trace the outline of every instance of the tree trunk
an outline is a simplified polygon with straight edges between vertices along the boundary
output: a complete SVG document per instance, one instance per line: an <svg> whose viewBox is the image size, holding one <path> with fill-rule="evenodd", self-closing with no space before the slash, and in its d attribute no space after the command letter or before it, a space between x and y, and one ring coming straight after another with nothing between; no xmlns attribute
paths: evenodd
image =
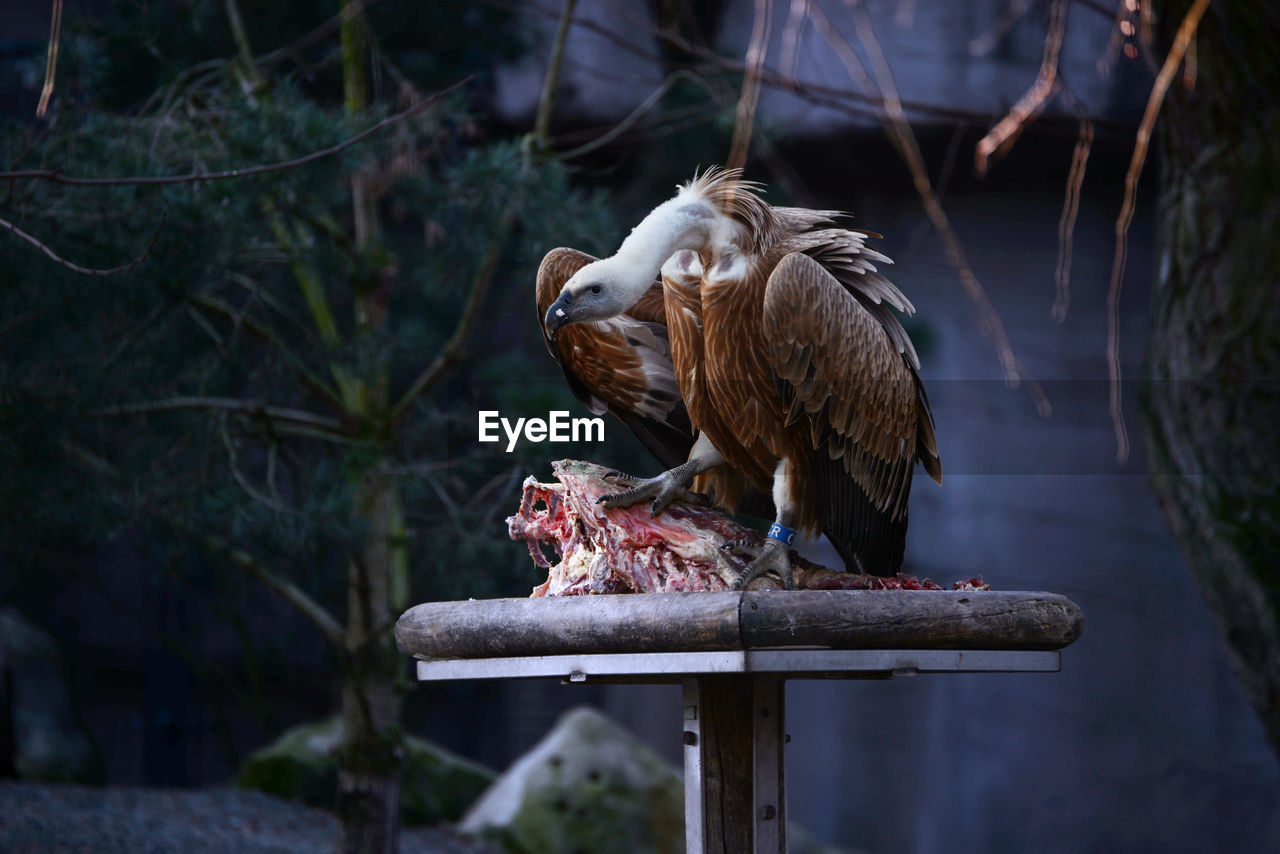
<svg viewBox="0 0 1280 854"><path fill-rule="evenodd" d="M342 666L342 708L344 740L339 759L338 804L340 823L338 854L395 854L398 850L402 775L403 735L400 728L401 702L398 678L402 665L392 634L395 619L406 606L408 562L398 484L387 472L391 446L387 358L378 347L368 347L356 371L345 406L373 447L353 455L350 461L354 515L364 530L363 547L349 559L348 614ZM377 198L367 172L360 170L351 178L356 251L381 263L360 263L352 281L357 348L384 333L394 271L381 253ZM363 112L367 102L368 33L356 0L344 0L341 34L346 111L353 116Z"/></svg>
<svg viewBox="0 0 1280 854"><path fill-rule="evenodd" d="M1235 666L1275 748L1280 751L1280 459L1280 247L1276 206L1280 197L1280 149L1274 144L1280 129L1280 75L1274 63L1274 48L1280 41L1280 5L1271 0L1213 5L1201 24L1195 45L1198 70L1190 89L1181 73L1168 94L1159 140L1162 154L1161 194L1158 206L1157 269L1147 346L1149 382L1144 402L1146 447L1154 488L1169 524L1225 636ZM1164 4L1161 23L1166 47L1189 3L1181 0Z"/></svg>
<svg viewBox="0 0 1280 854"><path fill-rule="evenodd" d="M356 486L356 513L367 527L364 551L351 560L349 571L348 620L343 667L342 707L344 742L339 761L338 806L340 818L339 854L394 854L398 849L399 815L403 740L400 728L401 697L397 683L400 663L391 630L398 612L393 605L392 585L393 565L402 558L398 491L392 478L382 470L367 470Z"/></svg>

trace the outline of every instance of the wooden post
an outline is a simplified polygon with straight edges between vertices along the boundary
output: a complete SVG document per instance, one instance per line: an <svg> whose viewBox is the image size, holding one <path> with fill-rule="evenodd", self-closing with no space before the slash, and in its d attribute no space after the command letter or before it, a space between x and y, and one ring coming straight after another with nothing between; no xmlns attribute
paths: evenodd
<svg viewBox="0 0 1280 854"><path fill-rule="evenodd" d="M904 673L1057 672L1060 649L1079 637L1085 621L1077 605L1060 595L1038 592L936 591L770 591L748 592L641 594L425 603L406 611L397 624L395 637L403 650L419 658L418 677L427 680L555 677L570 682L608 680L678 682L683 686L686 854L787 854L785 763L785 683L788 678L887 678Z"/></svg>
<svg viewBox="0 0 1280 854"><path fill-rule="evenodd" d="M784 744L785 740L784 679L770 675L706 675L684 679L684 734L686 825L686 854L787 854Z"/></svg>
<svg viewBox="0 0 1280 854"><path fill-rule="evenodd" d="M704 854L742 854L754 851L753 740L753 676L736 674L699 676L703 794Z"/></svg>
<svg viewBox="0 0 1280 854"><path fill-rule="evenodd" d="M787 821L785 775L785 681L781 677L762 675L752 677L753 689L753 739L755 852L761 854L787 854Z"/></svg>

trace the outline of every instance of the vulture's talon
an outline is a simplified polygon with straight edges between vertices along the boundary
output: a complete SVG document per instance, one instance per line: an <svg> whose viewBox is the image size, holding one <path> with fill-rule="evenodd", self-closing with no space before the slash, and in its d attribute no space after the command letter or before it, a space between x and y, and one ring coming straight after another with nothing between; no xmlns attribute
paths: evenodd
<svg viewBox="0 0 1280 854"><path fill-rule="evenodd" d="M751 555L753 558L759 555L760 551L758 547L749 539L743 538L744 539L727 540L719 546L720 550L725 551L736 550Z"/></svg>
<svg viewBox="0 0 1280 854"><path fill-rule="evenodd" d="M651 512L655 518L676 500L700 506L709 506L703 503L708 499L689 490L668 473L645 479L633 478L619 473L619 477L612 479L611 482L633 486L623 492L601 497L597 501L607 509L613 509L632 506L641 502L652 499Z"/></svg>
<svg viewBox="0 0 1280 854"><path fill-rule="evenodd" d="M745 590L750 582L770 571L778 575L786 590L794 590L794 584L788 547L777 540L766 539L757 556L744 569L742 574L733 586L733 590Z"/></svg>

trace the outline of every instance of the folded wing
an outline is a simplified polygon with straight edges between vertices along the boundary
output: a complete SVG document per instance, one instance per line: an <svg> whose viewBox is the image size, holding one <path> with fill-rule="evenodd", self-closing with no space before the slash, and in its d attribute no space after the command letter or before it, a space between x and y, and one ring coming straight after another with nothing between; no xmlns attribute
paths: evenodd
<svg viewBox="0 0 1280 854"><path fill-rule="evenodd" d="M817 261L798 252L782 259L769 278L764 302L763 331L789 424L807 422L815 452L814 472L824 531L847 563L872 573L894 570L902 563L912 471L917 459L939 483L941 474L931 414L912 361L875 310L865 305Z"/></svg>
<svg viewBox="0 0 1280 854"><path fill-rule="evenodd" d="M695 438L680 396L670 354L661 282L656 281L648 293L627 312L606 320L563 326L551 337L543 326L544 343L561 368L573 394L596 415L608 411L620 418L663 466L671 468L685 461ZM577 270L598 259L571 248L556 248L547 253L538 269L535 297L540 324L565 283Z"/></svg>

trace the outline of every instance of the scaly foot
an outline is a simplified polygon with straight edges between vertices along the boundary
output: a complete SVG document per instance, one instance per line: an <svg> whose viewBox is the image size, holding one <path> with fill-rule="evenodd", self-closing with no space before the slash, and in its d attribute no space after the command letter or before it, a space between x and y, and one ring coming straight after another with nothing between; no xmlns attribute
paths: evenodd
<svg viewBox="0 0 1280 854"><path fill-rule="evenodd" d="M632 506L642 501L652 499L651 512L656 517L676 500L702 507L711 506L707 496L690 491L681 480L677 469L668 471L652 478L638 478L614 470L603 475L605 481L630 488L617 494L599 497L598 502L608 509Z"/></svg>
<svg viewBox="0 0 1280 854"><path fill-rule="evenodd" d="M768 572L773 572L779 576L786 590L794 590L794 585L788 547L783 543L774 539L766 539L755 558L745 567L741 575L734 585L734 590L744 590L751 581Z"/></svg>

